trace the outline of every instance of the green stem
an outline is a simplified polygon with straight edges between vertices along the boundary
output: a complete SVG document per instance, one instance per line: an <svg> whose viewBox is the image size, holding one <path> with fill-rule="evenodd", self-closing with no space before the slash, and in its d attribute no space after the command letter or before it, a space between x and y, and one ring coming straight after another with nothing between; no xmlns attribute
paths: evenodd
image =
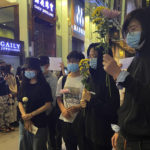
<svg viewBox="0 0 150 150"><path fill-rule="evenodd" d="M106 72L106 88L107 86L109 90L109 94L111 98L111 91L110 78L108 74Z"/></svg>

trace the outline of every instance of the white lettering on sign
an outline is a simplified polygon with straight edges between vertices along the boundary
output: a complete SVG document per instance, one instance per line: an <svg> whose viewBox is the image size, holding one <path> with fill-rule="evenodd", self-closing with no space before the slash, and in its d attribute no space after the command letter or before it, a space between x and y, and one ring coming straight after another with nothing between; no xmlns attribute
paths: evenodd
<svg viewBox="0 0 150 150"><path fill-rule="evenodd" d="M42 12L46 14L51 17L53 17L55 15L51 13L44 9L43 10Z"/></svg>
<svg viewBox="0 0 150 150"><path fill-rule="evenodd" d="M44 4L44 0L41 0L40 5L44 7L45 5Z"/></svg>
<svg viewBox="0 0 150 150"><path fill-rule="evenodd" d="M45 6L48 10L50 7L50 5L48 1L45 2Z"/></svg>
<svg viewBox="0 0 150 150"><path fill-rule="evenodd" d="M35 8L40 11L42 10L42 8L36 5L34 5Z"/></svg>
<svg viewBox="0 0 150 150"><path fill-rule="evenodd" d="M50 9L52 13L54 9L54 6L51 2L50 5Z"/></svg>
<svg viewBox="0 0 150 150"><path fill-rule="evenodd" d="M35 0L35 3L39 4L39 0Z"/></svg>
<svg viewBox="0 0 150 150"><path fill-rule="evenodd" d="M85 30L80 27L76 25L73 25L73 30L76 31L76 32L81 34L85 36Z"/></svg>
<svg viewBox="0 0 150 150"><path fill-rule="evenodd" d="M4 41L0 41L0 50L4 50L11 51L20 52L21 50L21 44L10 42Z"/></svg>
<svg viewBox="0 0 150 150"><path fill-rule="evenodd" d="M53 3L47 0L34 0L34 8L38 10L39 11L40 11L45 14L51 16L49 17L54 17L54 12L55 8Z"/></svg>
<svg viewBox="0 0 150 150"><path fill-rule="evenodd" d="M84 20L83 11L83 7L82 9L79 5L77 8L76 21L77 24L82 27L84 26Z"/></svg>

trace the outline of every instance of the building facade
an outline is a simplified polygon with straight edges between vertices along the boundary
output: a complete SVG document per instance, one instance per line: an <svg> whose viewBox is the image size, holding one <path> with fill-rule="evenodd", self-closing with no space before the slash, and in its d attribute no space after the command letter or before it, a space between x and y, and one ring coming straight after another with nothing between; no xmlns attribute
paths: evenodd
<svg viewBox="0 0 150 150"><path fill-rule="evenodd" d="M120 0L97 0L93 1L87 0L0 0L10 5L16 5L18 10L15 16L16 19L18 15L18 21L14 21L16 26L15 28L16 32L14 37L19 41L24 41L24 47L23 51L25 56L31 56L46 55L52 57L61 57L66 65L67 62L66 57L70 51L77 50L82 52L86 54L87 49L89 45L93 42L100 42L97 38L99 36L93 31L97 31L96 26L92 22L91 15L93 11L97 6L102 5L108 7L117 9L122 10L122 14L119 20L121 23L124 18L125 14L123 13L125 8L124 0L120 4ZM13 36L11 32L9 32L9 37Z"/></svg>
<svg viewBox="0 0 150 150"><path fill-rule="evenodd" d="M1 0L0 5L0 59L2 59L7 62L7 63L12 65L12 67L16 70L19 65L23 63L24 53L24 42L20 39L19 22L19 8L18 3L12 2L14 3L11 3L7 1Z"/></svg>

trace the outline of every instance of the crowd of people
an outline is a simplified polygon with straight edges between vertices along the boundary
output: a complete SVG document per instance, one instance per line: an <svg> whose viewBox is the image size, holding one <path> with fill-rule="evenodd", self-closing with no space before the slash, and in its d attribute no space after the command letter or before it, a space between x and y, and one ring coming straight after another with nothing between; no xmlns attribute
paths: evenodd
<svg viewBox="0 0 150 150"><path fill-rule="evenodd" d="M89 74L87 82L88 82L90 89L86 90L82 82L83 77L80 73L79 62L86 57L81 52L75 51L70 52L67 57L67 72L65 72L63 63L61 64L62 72L57 76L49 70L49 56L27 57L23 66L22 67L18 67L16 75L11 74L11 65L6 64L2 59L0 62L0 132L9 132L14 130L13 124L17 122L19 123L19 150L62 150L62 140L63 138L67 150L112 150L113 148L116 150L150 150L150 102L149 98L150 88L150 68L149 70L150 61L149 57L150 53L149 49L150 45L150 23L149 19L150 13L150 8L141 8L135 10L128 14L123 25L122 32L129 46L135 49L136 54L132 62L127 71L122 71L113 58L111 49L108 50L108 54L104 54L104 47L98 47L99 43L93 43L89 45L87 52L87 56L90 60L89 65ZM120 103L119 88L125 88L125 94L122 106L120 108ZM107 82L106 77L109 78L109 87Z"/></svg>
<svg viewBox="0 0 150 150"><path fill-rule="evenodd" d="M12 69L11 65L10 64L6 64L3 60L0 60L0 130L1 132L5 132L14 131L14 126L18 125L17 124L17 83L16 78L11 71Z"/></svg>

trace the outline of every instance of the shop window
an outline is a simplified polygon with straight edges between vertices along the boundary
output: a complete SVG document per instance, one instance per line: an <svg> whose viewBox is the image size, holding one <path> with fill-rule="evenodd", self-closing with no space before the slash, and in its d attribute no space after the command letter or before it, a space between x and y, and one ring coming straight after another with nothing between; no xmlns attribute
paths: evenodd
<svg viewBox="0 0 150 150"><path fill-rule="evenodd" d="M19 23L18 18L18 6L12 6L8 7L0 8L0 37L3 37L13 39L19 40L19 27L18 23L19 25L18 21Z"/></svg>

